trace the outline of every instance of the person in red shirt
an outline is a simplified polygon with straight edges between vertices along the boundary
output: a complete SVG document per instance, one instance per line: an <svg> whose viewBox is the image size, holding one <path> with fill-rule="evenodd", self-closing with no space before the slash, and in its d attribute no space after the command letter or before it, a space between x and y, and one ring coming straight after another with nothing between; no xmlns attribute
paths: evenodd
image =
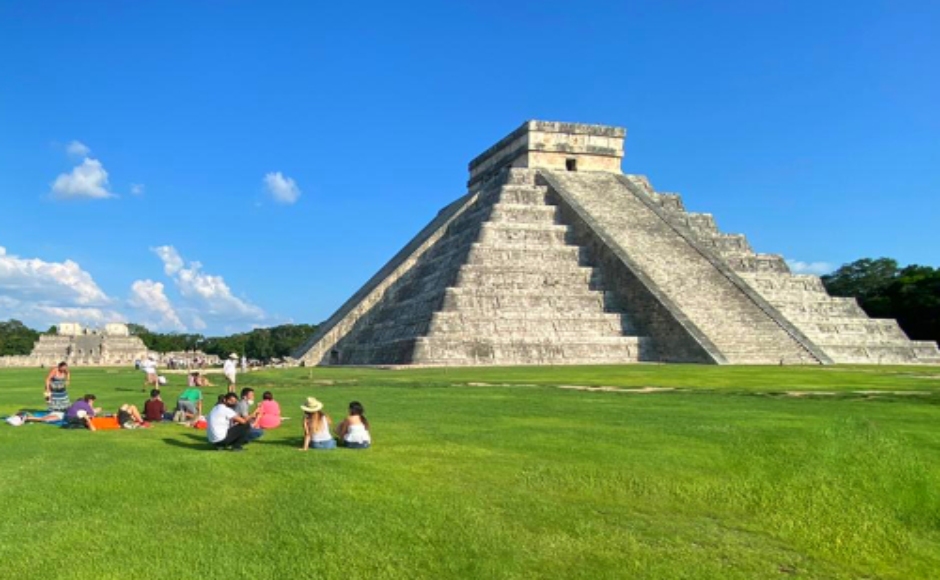
<svg viewBox="0 0 940 580"><path fill-rule="evenodd" d="M163 421L165 410L165 406L160 396L160 392L157 388L150 391L150 399L147 400L144 405L144 417L146 421L152 422Z"/></svg>

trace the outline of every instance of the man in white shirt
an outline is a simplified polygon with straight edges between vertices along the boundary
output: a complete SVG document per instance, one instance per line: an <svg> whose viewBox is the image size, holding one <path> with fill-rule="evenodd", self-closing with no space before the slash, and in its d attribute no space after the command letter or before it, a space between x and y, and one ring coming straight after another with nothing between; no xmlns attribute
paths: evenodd
<svg viewBox="0 0 940 580"><path fill-rule="evenodd" d="M210 412L207 418L207 434L208 440L218 451L230 446L233 451L241 451L249 439L250 431L250 419L239 416L235 409L238 399L237 395L229 392L225 397L224 402L217 404Z"/></svg>
<svg viewBox="0 0 940 580"><path fill-rule="evenodd" d="M228 393L234 394L236 390L236 385L237 365L238 357L236 353L231 353L228 358L224 363L223 368L223 372L228 382Z"/></svg>

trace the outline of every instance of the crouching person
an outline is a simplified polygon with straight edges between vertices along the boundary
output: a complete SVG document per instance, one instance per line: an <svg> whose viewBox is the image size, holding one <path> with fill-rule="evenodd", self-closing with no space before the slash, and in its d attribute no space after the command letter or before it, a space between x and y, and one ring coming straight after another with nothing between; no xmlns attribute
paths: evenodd
<svg viewBox="0 0 940 580"><path fill-rule="evenodd" d="M210 412L207 419L207 434L208 440L218 451L229 447L234 451L241 451L249 439L251 432L250 419L240 416L235 409L238 402L238 396L234 393L228 393Z"/></svg>
<svg viewBox="0 0 940 580"><path fill-rule="evenodd" d="M68 407L65 415L68 426L77 427L84 427L92 431L96 430L92 420L101 409L93 407L93 404L96 400L96 396L92 394L86 394L83 398L77 401Z"/></svg>

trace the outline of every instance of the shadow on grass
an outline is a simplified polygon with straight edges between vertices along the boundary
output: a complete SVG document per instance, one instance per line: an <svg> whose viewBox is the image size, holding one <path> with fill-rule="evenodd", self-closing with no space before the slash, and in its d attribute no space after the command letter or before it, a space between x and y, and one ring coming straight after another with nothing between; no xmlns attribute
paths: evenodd
<svg viewBox="0 0 940 580"><path fill-rule="evenodd" d="M194 450L215 450L214 446L207 441L205 437L194 434L182 434L182 438L187 440L181 440L181 438L163 438L163 442L167 445Z"/></svg>
<svg viewBox="0 0 940 580"><path fill-rule="evenodd" d="M302 446L303 439L301 437L291 438L265 439L263 436L262 438L256 439L251 442L253 444L257 444L265 446L282 446L298 448Z"/></svg>

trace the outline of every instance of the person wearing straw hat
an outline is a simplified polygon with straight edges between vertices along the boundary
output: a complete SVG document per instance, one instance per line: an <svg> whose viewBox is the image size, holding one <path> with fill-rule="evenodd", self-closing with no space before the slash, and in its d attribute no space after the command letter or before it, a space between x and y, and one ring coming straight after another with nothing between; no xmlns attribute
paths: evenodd
<svg viewBox="0 0 940 580"><path fill-rule="evenodd" d="M311 446L315 449L336 449L336 442L331 431L331 420L322 410L324 405L314 397L307 397L305 404L300 407L304 412L303 426L304 430L303 446L299 450L307 451Z"/></svg>
<svg viewBox="0 0 940 580"><path fill-rule="evenodd" d="M235 393L236 389L237 363L239 356L235 353L231 353L228 357L223 366L223 372L228 382L228 393Z"/></svg>

